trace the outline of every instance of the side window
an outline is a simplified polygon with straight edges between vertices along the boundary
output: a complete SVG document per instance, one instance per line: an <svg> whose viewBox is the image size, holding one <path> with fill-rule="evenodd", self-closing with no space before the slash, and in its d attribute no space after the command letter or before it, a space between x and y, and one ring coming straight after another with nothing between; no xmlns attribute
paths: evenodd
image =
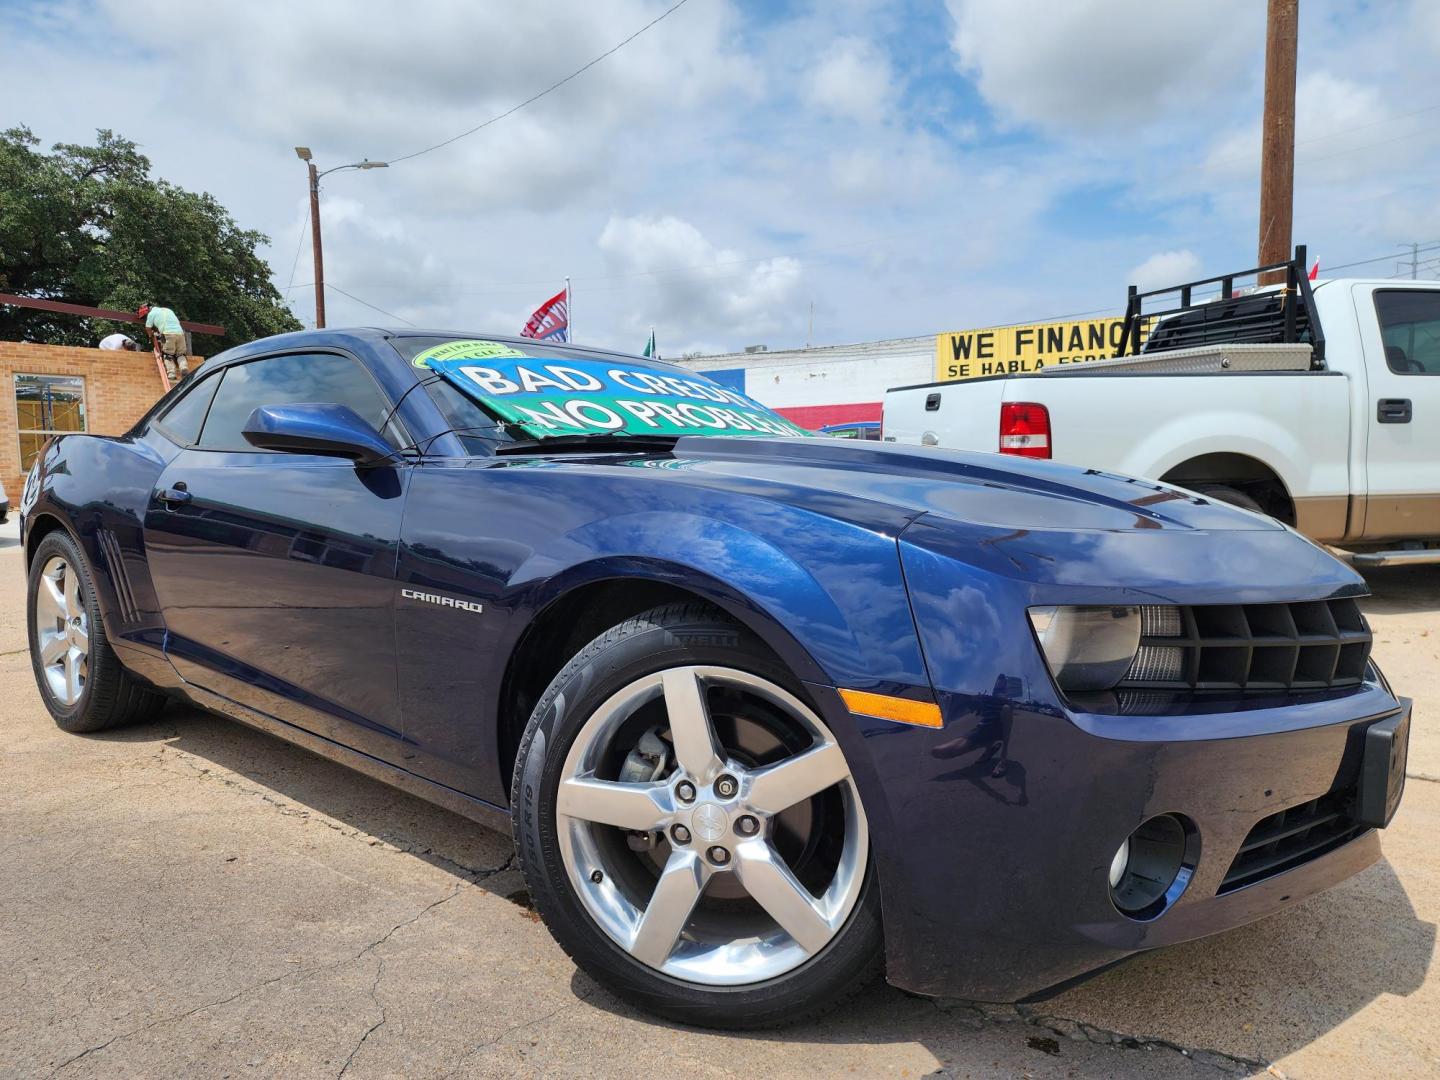
<svg viewBox="0 0 1440 1080"><path fill-rule="evenodd" d="M202 378L181 396L157 421L157 425L165 435L184 446L191 446L198 442L201 427L220 381L218 375Z"/></svg>
<svg viewBox="0 0 1440 1080"><path fill-rule="evenodd" d="M337 354L288 354L226 367L205 421L198 446L205 449L255 451L241 433L252 412L260 406L307 403L330 403L346 405L378 430L385 424L392 409L367 371L355 360ZM384 433L393 446L398 443L389 429Z"/></svg>
<svg viewBox="0 0 1440 1080"><path fill-rule="evenodd" d="M1440 374L1440 290L1387 290L1375 292L1375 302L1388 367L1396 374Z"/></svg>
<svg viewBox="0 0 1440 1080"><path fill-rule="evenodd" d="M475 456L483 456L491 452L497 442L508 441L504 428L475 402L443 379L430 375L422 384L443 416L448 427L455 432L466 452Z"/></svg>

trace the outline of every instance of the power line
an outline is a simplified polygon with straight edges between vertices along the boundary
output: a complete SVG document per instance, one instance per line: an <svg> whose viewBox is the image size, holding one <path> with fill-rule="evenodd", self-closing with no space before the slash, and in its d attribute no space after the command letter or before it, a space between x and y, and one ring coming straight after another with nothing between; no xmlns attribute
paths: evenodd
<svg viewBox="0 0 1440 1080"><path fill-rule="evenodd" d="M387 164L392 165L432 152L475 133L507 117L551 93L618 51L684 5L689 0L679 0L675 4L607 51L601 54L562 79L501 113L459 134L424 149L387 160Z"/></svg>
<svg viewBox="0 0 1440 1080"><path fill-rule="evenodd" d="M1296 147L1305 146L1365 129L1398 121L1440 109L1440 104L1434 104L1410 112L1398 114L1385 118L1334 130L1295 142ZM1231 154L1202 163L1200 167L1208 170L1216 166L1232 163L1248 161L1254 155L1248 152ZM1340 153L1349 153L1356 150L1370 148L1366 146L1349 148ZM1309 159L1310 160L1326 160L1330 155ZM1370 145L1382 145L1386 142L1397 141L1393 139ZM1399 138L1408 138L1413 136L1402 136Z"/></svg>
<svg viewBox="0 0 1440 1080"><path fill-rule="evenodd" d="M309 207L307 203L303 222L300 226L295 255L292 264L291 274L285 292L290 291L298 265L298 261L303 245L306 228L309 222Z"/></svg>
<svg viewBox="0 0 1440 1080"><path fill-rule="evenodd" d="M1328 273L1335 270L1343 269L1385 261L1391 261L1398 258L1393 252L1389 254L1328 267L1322 266L1322 270ZM1435 242L1428 246L1422 246L1417 249L1417 253L1440 249L1440 242Z"/></svg>
<svg viewBox="0 0 1440 1080"><path fill-rule="evenodd" d="M370 303L344 290L331 282L326 281L324 286L370 309L402 322L413 327L418 325L405 318Z"/></svg>
<svg viewBox="0 0 1440 1080"><path fill-rule="evenodd" d="M787 257L782 254L742 260L723 260L716 263L666 270L586 278L576 277L576 281L598 282L675 272L711 269L724 266L763 262L773 258ZM1029 320L1033 322L1053 322L1102 315L1108 315L1124 309L1122 305L1111 304L1106 306ZM1394 252L1330 266L1321 266L1327 275L1334 271L1396 260ZM359 298L327 281L327 287L372 310L414 326L413 322ZM515 282L505 286L497 282L494 292L508 292L539 284L552 284L552 278L533 282ZM1431 241L1417 248L1416 255L1440 249L1440 241ZM312 283L287 286L287 292L297 288L309 288ZM1424 261L1440 264L1440 255ZM876 242L887 237L881 237L864 243Z"/></svg>

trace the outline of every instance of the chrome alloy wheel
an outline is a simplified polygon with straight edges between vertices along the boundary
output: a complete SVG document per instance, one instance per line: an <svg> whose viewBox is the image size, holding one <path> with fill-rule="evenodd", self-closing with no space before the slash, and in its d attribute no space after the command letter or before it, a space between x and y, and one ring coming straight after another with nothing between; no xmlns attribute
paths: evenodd
<svg viewBox="0 0 1440 1080"><path fill-rule="evenodd" d="M88 618L76 570L64 558L52 557L45 565L38 582L34 606L36 645L46 684L53 699L64 706L72 706L78 702L88 681L90 648Z"/></svg>
<svg viewBox="0 0 1440 1080"><path fill-rule="evenodd" d="M640 961L668 975L702 985L735 986L762 982L794 969L824 948L842 927L862 893L868 853L868 826L842 751L819 717L790 693L766 679L730 667L677 667L640 678L610 697L585 723L565 759L557 795L557 836L567 876L588 913L612 940ZM648 707L659 719L671 749L660 778L638 783L606 778L629 747L616 743L627 723ZM788 731L788 743L763 764L719 740L706 693L724 692L740 711ZM831 812L812 814L811 807L822 794ZM817 891L803 883L791 862L805 862L805 875ZM646 865L635 851L649 850L651 874L636 873ZM796 821L809 837L793 840ZM829 854L817 863L812 854L822 847Z"/></svg>

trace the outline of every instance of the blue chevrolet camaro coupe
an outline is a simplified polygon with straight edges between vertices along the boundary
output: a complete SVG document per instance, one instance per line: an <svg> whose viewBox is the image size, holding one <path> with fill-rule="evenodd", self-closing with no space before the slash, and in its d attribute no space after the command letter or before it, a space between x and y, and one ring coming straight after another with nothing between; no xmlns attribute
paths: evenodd
<svg viewBox="0 0 1440 1080"><path fill-rule="evenodd" d="M92 732L149 717L173 696L241 720L513 835L533 900L555 938L595 979L648 1010L698 1025L765 1027L819 1014L881 973L908 991L991 1000L1024 999L1137 952L1238 926L1291 905L1370 866L1401 795L1410 712L1371 663L1361 577L1281 524L1169 486L1029 459L816 439L748 398L679 367L590 349L465 334L378 330L313 331L258 341L215 357L121 438L64 435L41 453L20 499L34 670L45 706L65 731Z"/></svg>

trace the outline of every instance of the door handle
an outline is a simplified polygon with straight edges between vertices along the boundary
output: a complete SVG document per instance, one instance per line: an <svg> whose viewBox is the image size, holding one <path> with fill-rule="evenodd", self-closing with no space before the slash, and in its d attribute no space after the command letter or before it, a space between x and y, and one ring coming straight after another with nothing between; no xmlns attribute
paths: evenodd
<svg viewBox="0 0 1440 1080"><path fill-rule="evenodd" d="M170 509L189 503L192 498L184 482L178 482L168 489L161 491L156 497Z"/></svg>
<svg viewBox="0 0 1440 1080"><path fill-rule="evenodd" d="M1410 423L1412 419L1412 404L1411 399L1386 398L1378 400L1377 407L1377 423L1384 424Z"/></svg>

